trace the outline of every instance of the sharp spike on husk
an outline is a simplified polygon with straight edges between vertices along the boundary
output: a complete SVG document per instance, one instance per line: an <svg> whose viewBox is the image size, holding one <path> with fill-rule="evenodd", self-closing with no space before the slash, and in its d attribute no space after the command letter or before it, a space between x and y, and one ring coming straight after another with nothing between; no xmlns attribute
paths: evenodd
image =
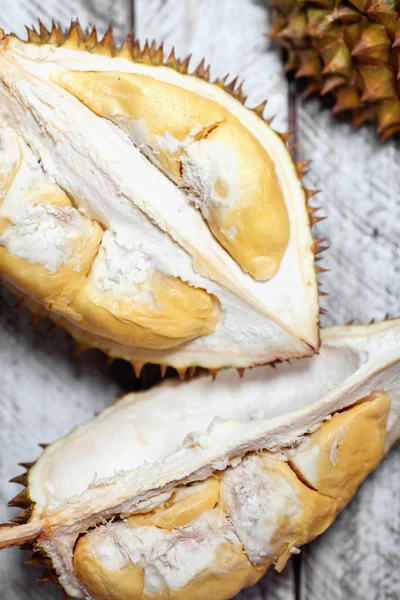
<svg viewBox="0 0 400 600"><path fill-rule="evenodd" d="M218 370L217 369L209 369L209 373L212 377L212 378L214 382L217 376L218 372Z"/></svg>
<svg viewBox="0 0 400 600"><path fill-rule="evenodd" d="M39 33L41 40L42 43L47 43L49 39L50 35L50 33L44 25L42 21L39 18L38 23L39 21Z"/></svg>
<svg viewBox="0 0 400 600"><path fill-rule="evenodd" d="M189 377L191 378L195 375L196 371L196 366L192 366L190 367L189 368Z"/></svg>
<svg viewBox="0 0 400 600"><path fill-rule="evenodd" d="M18 465L24 468L28 471L34 466L36 461L32 461L34 462L24 462L18 463Z"/></svg>
<svg viewBox="0 0 400 600"><path fill-rule="evenodd" d="M25 509L29 507L31 503L30 496L29 497L29 492L26 487L24 490L23 490L11 500L8 502L8 506L11 507L16 507Z"/></svg>
<svg viewBox="0 0 400 600"><path fill-rule="evenodd" d="M298 173L302 173L311 163L313 161L309 160L305 160L307 161L303 161L295 162L296 169Z"/></svg>
<svg viewBox="0 0 400 600"><path fill-rule="evenodd" d="M184 367L185 368L177 368L176 370L180 380L184 380L186 376L186 371L188 370Z"/></svg>
<svg viewBox="0 0 400 600"><path fill-rule="evenodd" d="M239 375L240 379L243 379L244 375L245 369L241 368L238 368L236 369Z"/></svg>
<svg viewBox="0 0 400 600"><path fill-rule="evenodd" d="M318 294L320 297L327 296L330 294L323 291L324 290L319 289L318 292Z"/></svg>
<svg viewBox="0 0 400 600"><path fill-rule="evenodd" d="M30 43L35 43L39 44L41 40L40 37L33 27L31 28L25 26L27 32L28 40L26 40Z"/></svg>
<svg viewBox="0 0 400 600"><path fill-rule="evenodd" d="M132 52L134 41L134 35L133 31L130 31L126 36L122 44L116 53L118 55L117 56L125 58L129 60L132 60Z"/></svg>
<svg viewBox="0 0 400 600"><path fill-rule="evenodd" d="M164 378L166 376L167 368L168 368L167 365L163 364L161 364L160 367L160 374L161 378Z"/></svg>
<svg viewBox="0 0 400 600"><path fill-rule="evenodd" d="M139 378L140 376L145 363L140 361L132 361L132 365L136 378Z"/></svg>
<svg viewBox="0 0 400 600"><path fill-rule="evenodd" d="M38 553L33 553L29 559L25 561L24 562L25 565L39 567L39 566L47 568L51 568L52 567L52 563L51 559Z"/></svg>
<svg viewBox="0 0 400 600"><path fill-rule="evenodd" d="M325 216L320 217L318 216L311 218L312 225L314 225L318 223L327 219L328 218Z"/></svg>
<svg viewBox="0 0 400 600"><path fill-rule="evenodd" d="M23 525L27 523L31 517L32 513L32 506L31 506L26 509L11 519L11 523L15 524L16 525Z"/></svg>
<svg viewBox="0 0 400 600"><path fill-rule="evenodd" d="M264 111L267 104L267 100L265 100L263 101L252 109L257 114L262 118L263 116Z"/></svg>
<svg viewBox="0 0 400 600"><path fill-rule="evenodd" d="M189 65L191 58L192 55L190 53L184 60L179 62L179 72L185 74L187 74L188 73Z"/></svg>
<svg viewBox="0 0 400 600"><path fill-rule="evenodd" d="M313 197L319 193L320 193L321 190L315 190L305 189L305 192L307 200L311 199Z"/></svg>
<svg viewBox="0 0 400 600"><path fill-rule="evenodd" d="M78 20L72 20L70 28L66 36L64 43L65 46L76 48L81 48L83 44L83 33L80 25Z"/></svg>
<svg viewBox="0 0 400 600"><path fill-rule="evenodd" d="M175 54L175 49L176 48L172 47L171 51L167 59L166 64L168 66L176 70L178 70L178 65L177 60Z"/></svg>
<svg viewBox="0 0 400 600"><path fill-rule="evenodd" d="M35 580L38 583L51 583L58 584L58 579L55 573L50 569L45 569L41 575Z"/></svg>
<svg viewBox="0 0 400 600"><path fill-rule="evenodd" d="M294 130L288 130L288 131L281 133L280 136L285 143L287 143L287 142L292 135L294 134Z"/></svg>
<svg viewBox="0 0 400 600"><path fill-rule="evenodd" d="M45 443L40 443L38 444L41 449L42 447L42 450L44 450L51 444Z"/></svg>
<svg viewBox="0 0 400 600"><path fill-rule="evenodd" d="M26 487L28 483L28 473L23 473L9 480L10 483L15 483L23 486Z"/></svg>
<svg viewBox="0 0 400 600"><path fill-rule="evenodd" d="M331 270L318 266L316 266L315 269L317 273L318 274L322 274L330 271Z"/></svg>

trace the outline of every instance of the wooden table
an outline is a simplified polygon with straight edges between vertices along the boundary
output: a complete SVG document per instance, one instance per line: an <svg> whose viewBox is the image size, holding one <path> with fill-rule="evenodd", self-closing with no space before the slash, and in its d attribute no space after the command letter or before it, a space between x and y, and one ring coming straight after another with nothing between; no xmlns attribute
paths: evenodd
<svg viewBox="0 0 400 600"><path fill-rule="evenodd" d="M323 324L342 323L354 318L362 322L400 314L400 153L398 140L378 146L373 128L366 128L354 133L346 123L334 122L316 99L302 104L293 94L283 74L279 52L263 35L268 28L268 12L261 0L0 0L0 26L23 36L25 24L30 25L39 17L48 25L53 17L67 27L71 18L78 16L82 25L95 24L102 33L110 21L119 41L134 24L137 37L164 40L167 52L173 43L179 57L193 53L192 67L204 56L212 65L212 74L221 76L227 73L244 78L249 106L269 97L266 115L276 115L274 126L281 131L287 129L289 116L296 121L299 160L312 159L311 172L306 181L307 186L323 190L315 201L329 218L318 225L318 235L328 238L332 248L324 256L323 266L331 269L322 282L329 295L322 303L329 313L322 318ZM7 500L17 492L17 485L5 483L18 472L17 463L34 459L39 451L37 444L55 440L114 400L122 391L147 384L155 369L147 370L139 383L126 362L118 361L110 368L104 355L92 350L76 357L72 341L62 330L50 331L48 320L29 328L29 315L25 309L13 310L15 300L6 290L0 289L0 522L12 517L12 509L5 509ZM400 598L400 448L396 448L364 485L356 497L327 533L292 559L279 577L271 570L258 586L239 594L239 600L392 600ZM6 600L48 600L62 596L56 587L33 584L36 569L20 566L23 555L18 549L0 554L0 598Z"/></svg>

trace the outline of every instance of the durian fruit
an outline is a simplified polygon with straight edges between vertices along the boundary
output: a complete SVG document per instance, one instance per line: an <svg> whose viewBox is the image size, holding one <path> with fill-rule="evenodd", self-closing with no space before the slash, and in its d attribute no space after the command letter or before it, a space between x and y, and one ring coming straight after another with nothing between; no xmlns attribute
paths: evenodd
<svg viewBox="0 0 400 600"><path fill-rule="evenodd" d="M28 29L28 43L1 32L0 47L0 156L0 272L4 280L33 311L47 315L68 329L83 347L99 347L111 356L129 359L138 371L146 361L175 367L183 372L192 365L215 369L226 366L244 367L313 354L319 347L318 321L319 317L314 253L324 250L311 236L312 210L307 208L308 192L300 185L304 163L293 163L284 136L278 135L262 117L264 103L254 109L245 108L242 89L221 79L211 83L203 61L193 73L188 74L188 61L177 61L173 51L164 64L162 47L145 45L143 51L129 35L120 49L115 49L110 29L99 43L94 29L86 35L75 22L66 36L55 25L50 33L41 25L40 34Z"/></svg>
<svg viewBox="0 0 400 600"><path fill-rule="evenodd" d="M285 0L269 0L273 7L273 25L269 35L280 42L288 51L287 71L295 70L295 78L306 78L308 84L305 95L317 92L322 95L331 94L334 98L333 114L351 111L354 126L358 126L367 120L377 122L379 139L383 140L400 130L400 32L399 3L394 0L326 0L307 1Z"/></svg>
<svg viewBox="0 0 400 600"><path fill-rule="evenodd" d="M35 551L31 564L43 563L49 568L41 580L57 579L70 597L103 600L198 600L202 599L225 600L258 580L273 563L279 571L298 548L323 532L355 493L362 480L371 472L400 435L400 319L367 326L334 327L323 331L320 355L277 365L276 369L265 366L246 371L241 379L234 368L220 372L214 382L208 374L183 383L171 379L146 392L129 394L59 441L48 446L27 473L14 479L28 487L9 504L26 507L16 522L25 524L4 526L0 531L0 548L21 544Z"/></svg>

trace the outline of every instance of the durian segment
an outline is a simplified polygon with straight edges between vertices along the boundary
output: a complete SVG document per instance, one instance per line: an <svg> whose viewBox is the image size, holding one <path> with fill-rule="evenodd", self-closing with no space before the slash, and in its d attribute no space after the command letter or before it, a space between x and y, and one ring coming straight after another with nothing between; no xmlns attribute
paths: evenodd
<svg viewBox="0 0 400 600"><path fill-rule="evenodd" d="M374 392L361 403L335 416L323 423L319 429L308 437L302 445L290 453L290 463L307 483L322 494L335 499L340 509L350 500L367 474L373 470L383 457L385 450L386 428L391 402L388 396L382 392Z"/></svg>
<svg viewBox="0 0 400 600"><path fill-rule="evenodd" d="M259 455L252 454L245 458L239 466L224 470L221 481L221 495L224 507L243 545L247 555L254 564L275 562L277 570L283 569L293 549L310 541L325 531L333 521L337 513L336 501L310 489L300 481L287 463L267 453Z"/></svg>
<svg viewBox="0 0 400 600"><path fill-rule="evenodd" d="M228 118L208 134L206 138L192 143L182 156L182 166L183 182L187 186L208 222L213 233L222 245L237 261L243 269L258 280L267 280L274 276L278 271L288 243L290 232L289 219L282 192L272 160L257 139L240 123L236 119Z"/></svg>
<svg viewBox="0 0 400 600"><path fill-rule="evenodd" d="M113 524L105 529L97 529L80 538L74 553L74 568L89 593L100 600L183 600L187 599L202 600L207 596L216 600L224 600L233 596L244 587L251 585L261 577L263 571L254 567L247 558L239 541L221 509L217 508L205 512L188 525L171 531L154 527L138 527L133 529L124 523Z"/></svg>
<svg viewBox="0 0 400 600"><path fill-rule="evenodd" d="M91 266L101 241L102 229L97 223L86 218L71 206L52 204L41 202L15 212L11 223L2 230L0 236L0 267L3 273L17 288L56 310L64 310L77 290L82 284Z"/></svg>
<svg viewBox="0 0 400 600"><path fill-rule="evenodd" d="M170 530L187 525L198 517L203 513L214 508L220 502L220 482L218 476L212 476L203 482L197 483L187 487L178 488L169 499L156 507L153 511L142 514L135 514L127 518L130 527L149 526L159 527L163 529Z"/></svg>
<svg viewBox="0 0 400 600"><path fill-rule="evenodd" d="M227 113L225 109L213 100L205 98L175 85L166 83L145 75L110 72L62 71L51 75L51 79L75 96L99 116L109 118L129 134L135 143L145 154L150 156L176 180L181 180L181 155L185 148L195 140L205 137L210 131L226 118Z"/></svg>
<svg viewBox="0 0 400 600"><path fill-rule="evenodd" d="M93 420L47 448L28 475L29 489L23 497L24 505L28 497L33 503L29 524L0 530L0 548L31 541L36 549L50 557L61 584L71 597L84 598L89 594L74 567L72 557L77 544L92 544L99 556L91 554L88 568L78 564L89 585L104 587L111 578L115 579L116 591L125 589L130 576L134 576L136 589L146 585L146 564L157 565L157 582L166 581L167 554L163 552L159 567L157 553L147 550L131 563L143 571L126 572L127 551L135 549L137 536L147 530L162 536L155 547L178 539L183 531L191 534L209 513L220 513L248 560L243 571L236 569L243 585L260 575L273 559L278 569L282 568L290 553L326 528L343 504L341 497L332 497L313 488L291 461L296 449L303 451L316 432L322 432L321 446L326 455L325 427L343 414L356 423L354 411L363 410L362 422L373 419L372 436L386 424L382 435L386 451L400 436L400 320L361 327L334 327L324 331L321 352L317 357L277 366L276 370L261 367L246 371L241 380L233 369L221 372L213 384L210 377L202 377L180 385L172 380L146 392L130 395L105 410ZM124 527L123 563L105 562L101 541L110 534L120 545L118 527ZM207 567L195 561L199 570L191 561L189 577L202 587L211 576ZM346 488L355 490L361 479L352 464L347 462ZM167 586L184 597L190 581L170 582ZM177 562L175 572L177 578L188 574ZM366 452L368 468L372 469L377 461ZM334 484L337 473L333 464L327 460ZM124 582L116 584L122 568ZM361 435L360 443L365 449L365 440ZM280 497L279 504L274 493L278 490ZM164 593L164 588L150 592Z"/></svg>
<svg viewBox="0 0 400 600"><path fill-rule="evenodd" d="M288 358L310 355L319 348L317 287L314 266L314 249L303 189L296 168L282 139L259 117L260 108L253 111L245 108L239 100L242 96L221 84L215 85L205 81L201 69L193 77L165 66L155 67L137 56L137 45L133 50L134 60L130 60L128 39L117 55L101 49L74 24L66 44L60 33L43 38L46 43L24 43L13 36L4 36L0 41L0 78L5 84L0 87L3 126L13 129L21 143L29 146L38 170L67 194L81 214L96 221L113 235L138 245L145 244L145 250L160 273L183 281L193 290L203 290L212 297L213 316L199 319L171 344L171 340L158 340L163 348L155 347L154 338L145 347L124 343L100 333L96 328L85 329L74 310L51 310L51 318L70 332L82 346L94 346L114 357L120 357L137 363L154 362L182 369L195 365L215 369L227 366L245 367ZM218 241L183 185L177 185L161 169L151 163L122 128L110 119L102 118L55 82L54 75L71 71L99 72L148 77L161 85L174 86L229 115L253 137L272 161L290 221L290 233L284 257L275 276L264 283L247 274ZM214 314L222 311L217 326L213 328ZM212 133L207 124L215 119L210 117L205 124L208 134ZM203 334L191 338L194 328ZM157 53L159 65L162 52Z"/></svg>
<svg viewBox="0 0 400 600"><path fill-rule="evenodd" d="M259 141L231 114L216 102L174 85L143 75L106 72L81 72L67 71L52 75L53 80L75 96L98 115L112 120L129 135L143 152L159 165L176 181L184 185L189 190L189 197L201 211L216 238L240 265L243 269L258 280L267 280L277 273L288 243L290 231L288 214L283 195L273 162Z"/></svg>
<svg viewBox="0 0 400 600"><path fill-rule="evenodd" d="M90 332L114 339L123 344L159 349L168 348L202 335L210 334L216 327L220 313L218 301L201 289L192 287L181 280L164 274L154 268L151 257L130 241L124 242L107 230L103 236L102 243L89 275L81 288L71 301L70 309L81 317L80 326Z"/></svg>

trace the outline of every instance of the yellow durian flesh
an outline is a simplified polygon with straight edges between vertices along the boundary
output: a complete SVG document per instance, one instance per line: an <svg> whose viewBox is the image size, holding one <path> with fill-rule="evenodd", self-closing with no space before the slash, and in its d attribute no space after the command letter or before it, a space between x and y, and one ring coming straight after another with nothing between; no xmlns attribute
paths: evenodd
<svg viewBox="0 0 400 600"><path fill-rule="evenodd" d="M268 452L248 454L238 466L228 468L203 482L177 489L170 498L149 512L129 516L113 530L113 525L81 537L74 551L74 566L76 573L90 594L101 600L184 600L188 598L200 599L209 596L217 600L226 600L243 588L256 582L273 562L279 572L285 565L293 550L315 538L329 527L343 506L342 498L309 487L292 467L297 452L301 453L301 448L289 451L290 462L286 462L284 454L275 455ZM220 544L212 562L181 587L169 587L167 576L161 589L153 590L154 577L153 562L159 560L164 564L169 564L168 555L156 554L163 543L168 549L172 562L178 551L176 545L182 539L199 537L199 522L217 512L219 521L232 530L228 541ZM355 462L345 461L341 467L341 481L345 470L346 489L355 492L360 482L374 467L382 455L382 444L372 443L364 466L361 456L365 449L366 437L362 435L358 446L357 428L366 435L378 429L384 444L384 426L390 405L387 396L378 393L366 398L359 404L339 414L340 424L333 429L345 428L349 433L355 458ZM332 424L338 416L334 416L331 420L324 422L317 431L306 436L310 447L318 443L322 455L332 441ZM137 556L129 532L143 540L150 536L164 535L151 540L150 546L143 542L141 550ZM334 480L338 466L324 460L325 481ZM191 561L191 553L187 549L185 566ZM205 535L204 542L206 548L209 541ZM114 545L122 555L118 558ZM128 557L124 548L130 548ZM219 536L220 528L214 534ZM370 422L367 428L364 421Z"/></svg>
<svg viewBox="0 0 400 600"><path fill-rule="evenodd" d="M377 391L373 393L361 403L345 411L334 416L323 424L320 428L307 438L304 444L293 452L290 457L291 464L305 481L320 493L335 499L340 510L350 500L363 480L377 465L383 456L385 451L386 427L391 401L385 393Z"/></svg>
<svg viewBox="0 0 400 600"><path fill-rule="evenodd" d="M288 243L290 231L288 214L280 184L271 158L258 140L230 113L214 101L169 83L159 81L149 76L121 73L67 71L53 74L52 79L100 116L109 118L129 134L141 149L176 181L188 188L189 195L202 212L216 238L246 272L258 280L267 280L277 273Z"/></svg>
<svg viewBox="0 0 400 600"><path fill-rule="evenodd" d="M95 283L96 261L92 273L86 280L83 286L75 296L70 305L70 309L81 316L80 325L86 330L106 337L110 337L123 344L159 349L168 348L197 337L211 333L216 327L219 316L219 309L217 301L203 290L192 287L178 278L168 276L151 267L144 275L145 279L137 284L130 282L128 287L111 285L109 290Z"/></svg>
<svg viewBox="0 0 400 600"><path fill-rule="evenodd" d="M54 186L33 189L30 200L11 220L3 218L1 222L0 237L0 267L5 277L11 281L15 287L46 305L59 310L64 309L79 288L89 271L101 241L102 229L98 224L79 214L62 191ZM33 249L33 238L37 244ZM55 257L58 250L58 259Z"/></svg>
<svg viewBox="0 0 400 600"><path fill-rule="evenodd" d="M0 185L0 268L5 278L16 289L73 321L86 331L130 345L159 349L172 347L201 335L207 335L215 329L219 316L219 303L204 290L193 287L176 277L171 277L152 267L148 277L137 285L132 277L119 285L113 285L111 290L91 283L100 258L107 262L108 258L103 256L106 240L113 237L107 230L104 234L99 224L83 215L74 207L66 193L44 176L29 149L13 135L9 135L7 147L8 151ZM118 280L123 279L122 265L118 264L114 276ZM134 247L125 252L126 257L136 252ZM59 258L53 261L58 252Z"/></svg>

